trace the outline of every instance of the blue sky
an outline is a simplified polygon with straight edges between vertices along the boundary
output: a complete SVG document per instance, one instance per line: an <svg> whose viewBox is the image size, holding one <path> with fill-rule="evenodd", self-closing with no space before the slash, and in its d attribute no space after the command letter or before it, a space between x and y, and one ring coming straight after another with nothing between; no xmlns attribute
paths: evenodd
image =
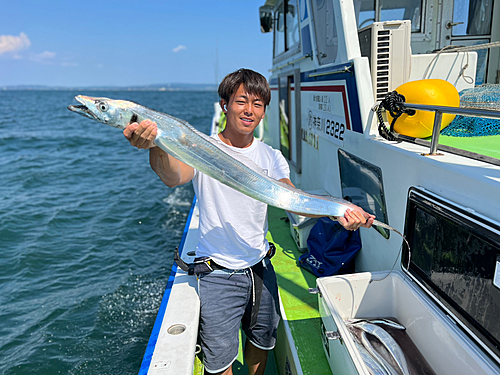
<svg viewBox="0 0 500 375"><path fill-rule="evenodd" d="M87 86L104 85L128 86L161 83L214 83L225 75L241 67L254 69L268 77L272 59L272 34L261 34L258 9L266 0L204 1L200 0L158 1L105 1L16 0L12 1L2 1L0 16L0 86L21 85ZM216 60L219 68L216 73Z"/></svg>

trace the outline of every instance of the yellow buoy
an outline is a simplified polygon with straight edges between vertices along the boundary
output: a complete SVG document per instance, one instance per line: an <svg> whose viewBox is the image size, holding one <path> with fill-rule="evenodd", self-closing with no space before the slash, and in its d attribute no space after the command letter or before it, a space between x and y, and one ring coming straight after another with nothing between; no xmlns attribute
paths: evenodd
<svg viewBox="0 0 500 375"><path fill-rule="evenodd" d="M454 86L447 81L439 79L425 79L405 83L398 87L395 91L404 96L407 103L456 107L459 107L460 100L458 92ZM417 110L414 115L402 114L395 122L394 131L407 136L418 138L425 138L431 136L434 122L434 112ZM451 123L456 115L443 114L441 126L441 130ZM391 124L393 119L387 111L388 120Z"/></svg>

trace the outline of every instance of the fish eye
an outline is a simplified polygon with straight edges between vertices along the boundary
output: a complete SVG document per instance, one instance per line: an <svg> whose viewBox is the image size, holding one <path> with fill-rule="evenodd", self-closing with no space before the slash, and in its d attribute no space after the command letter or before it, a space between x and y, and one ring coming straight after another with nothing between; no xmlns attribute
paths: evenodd
<svg viewBox="0 0 500 375"><path fill-rule="evenodd" d="M102 112L106 112L108 109L108 104L106 102L102 101L98 103L97 104L97 108Z"/></svg>

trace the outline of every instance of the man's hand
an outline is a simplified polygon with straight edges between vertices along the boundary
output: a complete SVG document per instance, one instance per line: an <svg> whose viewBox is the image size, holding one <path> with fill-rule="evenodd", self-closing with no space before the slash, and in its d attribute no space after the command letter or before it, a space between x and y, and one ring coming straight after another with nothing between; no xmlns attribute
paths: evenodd
<svg viewBox="0 0 500 375"><path fill-rule="evenodd" d="M337 221L347 230L355 231L361 227L369 228L372 226L375 216L367 213L361 208L358 206L356 210L347 209L343 217L336 217L330 216L331 220ZM323 216L292 212L298 215L309 217L321 217ZM289 185L295 187L291 181L287 178L278 180Z"/></svg>
<svg viewBox="0 0 500 375"><path fill-rule="evenodd" d="M372 226L375 216L367 213L359 207L359 211L355 210L347 209L343 217L336 218L339 223L347 230L351 230L353 231L358 229L361 227L369 228Z"/></svg>
<svg viewBox="0 0 500 375"><path fill-rule="evenodd" d="M140 149L148 149L156 147L154 141L156 137L157 133L157 124L149 120L143 120L140 124L136 123L131 123L125 128L123 132L124 136L128 139L132 146L136 147Z"/></svg>

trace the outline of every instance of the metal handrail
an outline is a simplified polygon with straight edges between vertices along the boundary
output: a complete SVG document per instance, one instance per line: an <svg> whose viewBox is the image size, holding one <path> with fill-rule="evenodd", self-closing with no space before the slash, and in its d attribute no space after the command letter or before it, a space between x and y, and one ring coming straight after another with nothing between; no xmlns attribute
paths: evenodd
<svg viewBox="0 0 500 375"><path fill-rule="evenodd" d="M286 63L282 65L275 68L269 70L271 73L281 69L287 66L295 64L297 62L307 58L312 58L312 54L309 54L309 53L297 59Z"/></svg>
<svg viewBox="0 0 500 375"><path fill-rule="evenodd" d="M337 74L346 73L351 73L352 64L348 65L347 65L337 70L324 72L318 73L312 73L307 76L310 78L312 78L322 76Z"/></svg>
<svg viewBox="0 0 500 375"><path fill-rule="evenodd" d="M493 110L466 108L442 106L415 104L405 102L403 103L396 103L396 105L405 109L419 110L430 111L435 113L432 136L429 155L436 155L441 127L442 116L445 113L465 116L468 117L478 117L494 119L500 119L500 111Z"/></svg>

